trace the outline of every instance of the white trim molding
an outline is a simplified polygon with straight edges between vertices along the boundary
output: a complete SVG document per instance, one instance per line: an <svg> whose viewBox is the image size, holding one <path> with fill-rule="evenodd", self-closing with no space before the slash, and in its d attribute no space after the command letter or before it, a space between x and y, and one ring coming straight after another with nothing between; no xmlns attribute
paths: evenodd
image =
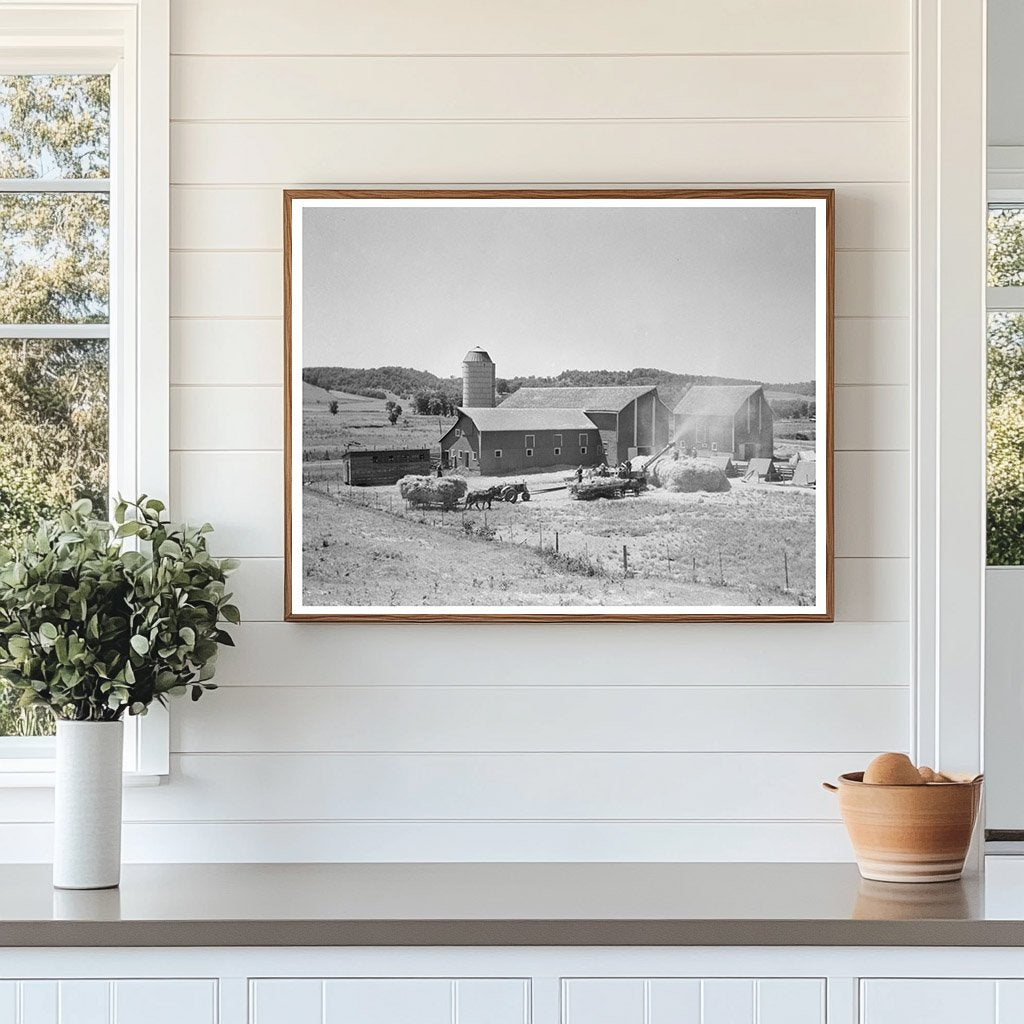
<svg viewBox="0 0 1024 1024"><path fill-rule="evenodd" d="M110 385L111 491L131 496L142 493L169 498L169 0L123 0L118 4L91 0L0 0L0 70L4 73L110 73L112 90L111 146L112 182L84 182L85 188L111 187L111 296L109 329L62 330L60 336L110 337L111 380ZM125 736L125 771L161 776L169 771L169 729L167 713L158 707L149 716L129 718ZM52 777L52 743L41 741L30 765L25 764L24 751L0 750L0 784L46 784ZM0 336L33 337L33 330L0 325Z"/></svg>
<svg viewBox="0 0 1024 1024"><path fill-rule="evenodd" d="M915 457L916 491L916 755L920 763L969 771L982 769L985 525L985 227L986 223L985 124L986 0L919 0L916 54L915 209L917 366L916 379L917 428Z"/></svg>

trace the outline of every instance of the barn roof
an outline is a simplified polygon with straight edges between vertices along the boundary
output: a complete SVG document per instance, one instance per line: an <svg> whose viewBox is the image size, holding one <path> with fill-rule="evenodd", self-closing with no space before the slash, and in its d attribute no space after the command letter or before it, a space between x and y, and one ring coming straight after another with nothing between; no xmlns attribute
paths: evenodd
<svg viewBox="0 0 1024 1024"><path fill-rule="evenodd" d="M635 399L657 390L655 385L639 386L579 387L522 387L507 397L502 404L502 408L562 409L584 410L590 412L618 412Z"/></svg>
<svg viewBox="0 0 1024 1024"><path fill-rule="evenodd" d="M474 423L479 431L486 432L500 431L573 430L595 430L595 424L580 409L546 408L510 408L504 403L497 408L481 408L459 409L459 411Z"/></svg>
<svg viewBox="0 0 1024 1024"><path fill-rule="evenodd" d="M686 393L677 405L674 411L676 415L689 416L733 416L751 396L762 389L762 385L752 384L750 385L695 385Z"/></svg>

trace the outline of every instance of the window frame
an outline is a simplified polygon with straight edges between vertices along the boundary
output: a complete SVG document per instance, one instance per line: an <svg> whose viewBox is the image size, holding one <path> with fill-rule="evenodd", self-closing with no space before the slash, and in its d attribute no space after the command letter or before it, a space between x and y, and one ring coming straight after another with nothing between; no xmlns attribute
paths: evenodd
<svg viewBox="0 0 1024 1024"><path fill-rule="evenodd" d="M88 0L20 0L16 7L0 2L0 26L17 27L0 43L0 74L109 74L111 79L110 272L109 330L103 336L92 326L56 328L61 337L109 337L110 383L109 388L110 494L170 496L169 384L169 0L124 0L116 5ZM169 719L166 711L155 705L146 716L126 716L124 768L127 780L144 785L169 772ZM0 786L52 786L55 748L50 737L0 737ZM30 182L33 192L96 189L89 179L74 186ZM25 325L0 325L0 336L33 337ZM0 190L26 191L25 182L0 181ZM35 336L55 336L47 330Z"/></svg>

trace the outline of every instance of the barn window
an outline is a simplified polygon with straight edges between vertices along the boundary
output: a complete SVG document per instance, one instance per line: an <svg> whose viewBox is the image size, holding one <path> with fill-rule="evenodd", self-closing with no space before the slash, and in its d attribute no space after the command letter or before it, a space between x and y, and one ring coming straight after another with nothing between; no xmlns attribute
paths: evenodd
<svg viewBox="0 0 1024 1024"><path fill-rule="evenodd" d="M580 454L582 455L586 455L588 450L586 446L581 446L580 449Z"/></svg>
<svg viewBox="0 0 1024 1024"><path fill-rule="evenodd" d="M494 456L497 460L498 459L502 458L502 449L498 449L494 451Z"/></svg>
<svg viewBox="0 0 1024 1024"><path fill-rule="evenodd" d="M553 442L556 449L556 454L562 446L562 434L558 433L553 435Z"/></svg>
<svg viewBox="0 0 1024 1024"><path fill-rule="evenodd" d="M581 433L579 436L579 444L582 449L588 444L588 435L585 433Z"/></svg>
<svg viewBox="0 0 1024 1024"><path fill-rule="evenodd" d="M534 452L534 448L527 448L525 453L527 458L528 457L533 457Z"/></svg>
<svg viewBox="0 0 1024 1024"><path fill-rule="evenodd" d="M532 450L535 446L535 435L525 435L525 446L528 450Z"/></svg>
<svg viewBox="0 0 1024 1024"><path fill-rule="evenodd" d="M560 456L561 454L561 448L559 447L555 447L554 450L554 455L556 456Z"/></svg>

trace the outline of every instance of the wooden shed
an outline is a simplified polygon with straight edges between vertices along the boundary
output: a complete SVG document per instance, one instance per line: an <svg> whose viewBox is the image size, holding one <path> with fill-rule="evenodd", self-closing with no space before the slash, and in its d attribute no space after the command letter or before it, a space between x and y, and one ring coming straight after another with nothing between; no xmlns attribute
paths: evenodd
<svg viewBox="0 0 1024 1024"><path fill-rule="evenodd" d="M350 449L342 455L342 482L351 486L379 486L393 484L406 475L425 475L431 473L430 450L425 448L410 449Z"/></svg>

